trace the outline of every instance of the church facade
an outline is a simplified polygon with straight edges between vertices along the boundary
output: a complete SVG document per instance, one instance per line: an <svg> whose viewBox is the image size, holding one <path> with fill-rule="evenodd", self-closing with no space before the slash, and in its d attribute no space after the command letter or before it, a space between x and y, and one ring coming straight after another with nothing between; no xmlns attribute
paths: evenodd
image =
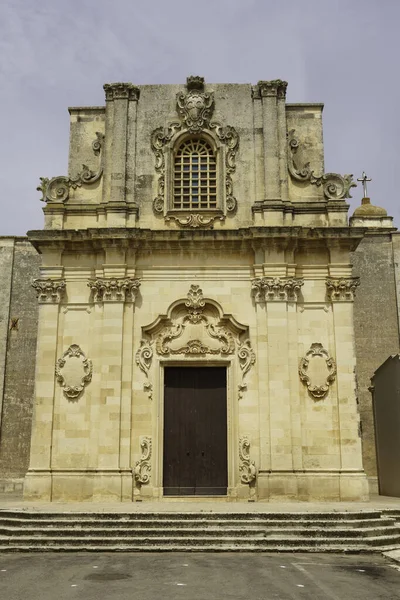
<svg viewBox="0 0 400 600"><path fill-rule="evenodd" d="M216 497L228 500L365 500L369 496L363 462L355 374L354 299L360 279L352 274L351 256L365 235L367 217L370 226L391 228L391 220L382 213L354 216L349 226L347 198L353 185L351 176L324 172L321 104L286 104L286 81L261 81L256 85L207 84L201 77L189 77L185 85L136 86L126 83L106 84L106 106L70 108L71 130L68 175L41 180L45 219L44 230L28 232L28 238L41 256L40 276L34 282L39 304L34 413L29 465L23 492L27 499L82 501Z"/></svg>

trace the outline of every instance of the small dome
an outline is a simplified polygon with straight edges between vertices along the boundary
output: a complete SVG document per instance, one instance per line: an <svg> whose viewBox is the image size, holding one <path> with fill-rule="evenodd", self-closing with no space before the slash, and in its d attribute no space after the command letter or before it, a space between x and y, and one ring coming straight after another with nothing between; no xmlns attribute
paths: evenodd
<svg viewBox="0 0 400 600"><path fill-rule="evenodd" d="M387 217L387 211L383 208L375 206L370 203L370 198L365 198L365 196L362 200L362 205L357 208L356 209L353 214L353 217Z"/></svg>

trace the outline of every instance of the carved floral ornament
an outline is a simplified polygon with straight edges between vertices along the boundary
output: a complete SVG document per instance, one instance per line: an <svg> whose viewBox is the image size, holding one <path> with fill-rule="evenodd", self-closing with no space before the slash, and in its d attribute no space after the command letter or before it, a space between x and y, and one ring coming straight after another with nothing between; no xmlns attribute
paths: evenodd
<svg viewBox="0 0 400 600"><path fill-rule="evenodd" d="M339 278L335 279L331 278L326 279L327 294L330 301L353 301L356 293L356 288L360 285L360 281L358 277L352 277L350 278Z"/></svg>
<svg viewBox="0 0 400 600"><path fill-rule="evenodd" d="M39 303L59 303L64 295L66 287L65 279L36 279L32 282L32 286L36 291L36 293Z"/></svg>
<svg viewBox="0 0 400 600"><path fill-rule="evenodd" d="M300 379L307 386L309 394L316 400L324 398L328 393L330 385L335 381L336 375L336 365L334 359L329 354L327 350L323 348L322 343L313 343L305 355L301 360L299 370Z"/></svg>
<svg viewBox="0 0 400 600"><path fill-rule="evenodd" d="M40 177L40 186L37 187L37 190L42 192L42 196L41 201L55 203L53 202L63 203L68 200L71 188L75 190L83 185L90 185L96 183L102 177L104 165L103 164L103 154L104 134L96 131L96 138L92 143L92 149L95 156L100 156L100 164L96 171L91 170L87 165L83 164L82 169L75 177L58 176L51 179L44 177Z"/></svg>
<svg viewBox="0 0 400 600"><path fill-rule="evenodd" d="M202 290L198 285L191 285L187 297L173 304L170 308L167 315L161 316L152 324L143 329L145 336L141 341L140 346L135 355L136 364L146 377L145 389L151 399L152 393L152 385L149 379L149 372L151 368L154 352L161 358L180 356L198 357L217 356L221 357L236 356L241 373L241 383L239 387L239 398L246 388L245 377L255 363L256 357L247 336L248 328L240 324L228 315L224 315L215 303L204 298Z"/></svg>
<svg viewBox="0 0 400 600"><path fill-rule="evenodd" d="M55 372L57 380L60 384L66 397L73 400L78 398L83 391L85 387L92 379L92 363L77 344L72 344L57 361Z"/></svg>
<svg viewBox="0 0 400 600"><path fill-rule="evenodd" d="M307 183L323 188L324 197L329 200L339 200L351 198L350 191L351 187L356 187L356 183L353 180L353 175L349 174L342 176L335 173L329 173L316 175L311 168L310 163L302 159L303 150L299 141L295 134L295 130L293 129L288 132L288 168L291 176L295 181Z"/></svg>
<svg viewBox="0 0 400 600"><path fill-rule="evenodd" d="M140 280L133 278L98 278L89 280L88 285L92 292L94 302L133 302L134 304L140 285Z"/></svg>
<svg viewBox="0 0 400 600"><path fill-rule="evenodd" d="M134 469L134 477L136 482L141 485L150 483L151 471L152 440L150 436L143 436L140 438L141 458L136 463Z"/></svg>
<svg viewBox="0 0 400 600"><path fill-rule="evenodd" d="M160 127L154 130L151 136L151 147L155 156L155 169L159 175L157 196L152 203L155 214L164 215L166 221L174 220L180 227L200 228L213 227L215 221L224 221L226 213L235 213L237 206L237 201L233 194L233 183L232 176L236 169L236 155L239 145L239 135L232 126L224 126L216 121L211 121L214 109L214 97L212 92L208 93L204 92L204 77L188 77L187 82L187 93L181 92L177 94L177 100L176 109L181 121L172 121L166 128ZM204 131L206 132L225 146L225 207L224 214L210 215L205 215L198 213L182 216L171 214L167 214L165 153L167 146L171 144L178 133L199 134Z"/></svg>
<svg viewBox="0 0 400 600"><path fill-rule="evenodd" d="M252 292L256 302L281 301L297 301L301 288L304 284L304 280L301 278L281 278L277 277L273 278L267 277L257 278L252 280Z"/></svg>

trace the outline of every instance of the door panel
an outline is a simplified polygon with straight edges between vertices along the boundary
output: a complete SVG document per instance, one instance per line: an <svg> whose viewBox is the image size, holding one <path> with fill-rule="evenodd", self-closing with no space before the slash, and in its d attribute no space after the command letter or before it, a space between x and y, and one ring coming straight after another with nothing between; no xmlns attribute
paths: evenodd
<svg viewBox="0 0 400 600"><path fill-rule="evenodd" d="M222 367L166 367L165 371L164 412L164 495L225 495L227 490L227 418L226 395L226 369Z"/></svg>

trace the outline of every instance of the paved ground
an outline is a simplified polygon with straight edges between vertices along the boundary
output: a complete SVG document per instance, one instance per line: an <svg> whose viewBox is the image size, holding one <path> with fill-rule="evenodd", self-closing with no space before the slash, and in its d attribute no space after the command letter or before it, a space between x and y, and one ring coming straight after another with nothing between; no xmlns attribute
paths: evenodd
<svg viewBox="0 0 400 600"><path fill-rule="evenodd" d="M400 600L400 569L382 556L318 554L285 554L223 553L219 554L179 553L167 554L87 553L61 554L49 553L33 554L0 554L0 597L5 600L178 600L308 600Z"/></svg>

